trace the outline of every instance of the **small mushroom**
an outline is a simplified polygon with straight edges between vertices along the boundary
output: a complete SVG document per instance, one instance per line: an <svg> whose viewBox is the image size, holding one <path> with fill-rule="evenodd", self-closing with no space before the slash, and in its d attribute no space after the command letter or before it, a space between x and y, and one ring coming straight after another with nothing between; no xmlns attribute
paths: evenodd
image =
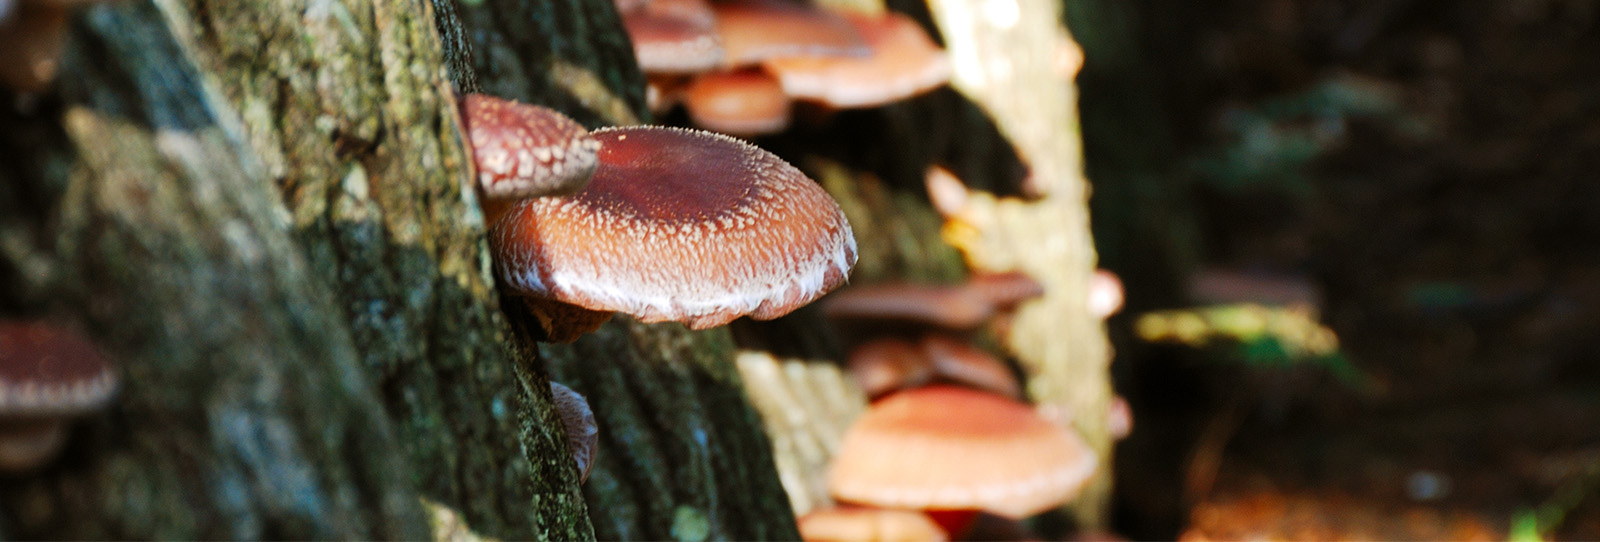
<svg viewBox="0 0 1600 542"><path fill-rule="evenodd" d="M920 386L931 382L934 376L933 367L924 351L916 344L904 339L889 337L865 342L851 349L847 358L847 366L853 378L869 398L875 398L897 390Z"/></svg>
<svg viewBox="0 0 1600 542"><path fill-rule="evenodd" d="M824 56L864 56L870 52L865 41L845 18L806 3L777 0L734 0L714 5L718 32L725 52L723 65L730 68L753 65L772 58L803 55Z"/></svg>
<svg viewBox="0 0 1600 542"><path fill-rule="evenodd" d="M598 167L588 188L572 196L518 200L490 230L490 242L501 284L512 293L541 301L529 305L537 313L552 302L597 312L624 312L646 322L679 321L697 330L720 325L745 315L764 320L782 316L842 284L856 261L856 242L841 209L813 180L772 154L738 140L713 133L673 128L637 126L601 129L593 134L601 143ZM563 326L556 319L539 316L551 341L569 341L590 330Z"/></svg>
<svg viewBox="0 0 1600 542"><path fill-rule="evenodd" d="M1045 290L1043 285L1022 271L1008 271L1006 272L975 272L969 277L966 286L979 292L1001 310L1011 310L1021 303L1044 295Z"/></svg>
<svg viewBox="0 0 1600 542"><path fill-rule="evenodd" d="M488 201L517 199L574 193L584 187L595 170L599 143L577 122L551 109L481 94L465 94L460 101L463 121L479 175L480 188Z"/></svg>
<svg viewBox="0 0 1600 542"><path fill-rule="evenodd" d="M876 321L880 322L922 324L954 330L971 330L979 327L995 315L997 307L979 291L957 285L926 285L899 283L880 283L880 284L852 286L826 299L822 305L824 313L831 319L840 322Z"/></svg>
<svg viewBox="0 0 1600 542"><path fill-rule="evenodd" d="M649 8L622 15L623 25L633 44L636 58L641 70L648 74L681 74L707 71L721 64L724 58L724 48L712 22L696 16L672 11L663 12Z"/></svg>
<svg viewBox="0 0 1600 542"><path fill-rule="evenodd" d="M697 127L738 136L752 136L782 132L790 123L791 103L778 81L763 71L748 69L730 72L709 72L696 77L685 93L684 104L689 116Z"/></svg>
<svg viewBox="0 0 1600 542"><path fill-rule="evenodd" d="M1015 398L1022 397L1022 387L1017 377L1005 362L961 340L940 334L928 334L915 342L895 337L883 337L864 342L851 350L847 359L850 373L869 398L878 398L898 390L919 387L932 382L955 384Z"/></svg>
<svg viewBox="0 0 1600 542"><path fill-rule="evenodd" d="M1075 497L1099 464L1094 454L1076 433L1042 418L1026 404L986 392L957 387L937 385L899 392L877 402L846 432L827 477L830 492L841 501L885 507L927 510L985 510L1009 517L1025 517L1064 503Z"/></svg>
<svg viewBox="0 0 1600 542"><path fill-rule="evenodd" d="M1027 275L1019 272L1000 273L974 273L965 284L941 285L898 283L886 283L853 286L830 297L823 304L824 314L837 321L876 321L885 323L920 324L951 330L973 330L994 318L999 312L1013 310L1018 304L1043 294L1043 286Z"/></svg>
<svg viewBox="0 0 1600 542"><path fill-rule="evenodd" d="M570 388L557 382L551 382L550 385L555 406L559 414L568 443L580 473L580 482L587 480L598 452L598 429L594 415L585 398Z"/></svg>
<svg viewBox="0 0 1600 542"><path fill-rule="evenodd" d="M931 334L919 340L919 346L932 364L936 378L942 381L954 383L1015 399L1023 396L1022 385L1017 376L1004 361L966 342L945 335Z"/></svg>
<svg viewBox="0 0 1600 542"><path fill-rule="evenodd" d="M20 472L42 466L55 456L65 441L67 420L105 406L113 396L117 386L116 374L106 359L87 338L71 330L42 322L0 321L0 472Z"/></svg>
<svg viewBox="0 0 1600 542"><path fill-rule="evenodd" d="M948 82L951 74L951 65L946 55L914 20L902 14L890 12L880 16L846 15L847 19L866 43L870 54L863 56L811 55L770 58L763 61L763 66L780 80L786 93L796 98L814 100L836 108L856 108L873 107L905 99L942 86Z"/></svg>

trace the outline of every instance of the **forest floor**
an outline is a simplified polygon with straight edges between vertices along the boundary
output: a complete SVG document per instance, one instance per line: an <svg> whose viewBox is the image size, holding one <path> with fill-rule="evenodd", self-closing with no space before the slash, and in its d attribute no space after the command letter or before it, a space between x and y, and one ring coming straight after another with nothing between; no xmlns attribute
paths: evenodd
<svg viewBox="0 0 1600 542"><path fill-rule="evenodd" d="M1296 274L1321 290L1320 319L1338 334L1344 358L1363 375L1358 384L1331 377L1324 367L1229 365L1180 347L1143 345L1122 330L1123 381L1140 425L1119 456L1119 528L1136 539L1178 536L1188 540L1502 539L1536 533L1547 538L1600 540L1600 251L1600 49L1600 19L1592 2L1464 2L1452 8L1401 1L1383 9L1371 1L1329 17L1329 1L1280 1L1261 8L1235 7L1210 42L1225 51L1211 78L1254 75L1251 85L1213 86L1216 117L1254 119L1261 127L1214 131L1216 145L1195 154L1238 158L1224 147L1229 137L1280 153L1250 163L1290 164L1269 174L1197 173L1196 190L1206 264ZM1262 130L1278 143L1259 145Z"/></svg>

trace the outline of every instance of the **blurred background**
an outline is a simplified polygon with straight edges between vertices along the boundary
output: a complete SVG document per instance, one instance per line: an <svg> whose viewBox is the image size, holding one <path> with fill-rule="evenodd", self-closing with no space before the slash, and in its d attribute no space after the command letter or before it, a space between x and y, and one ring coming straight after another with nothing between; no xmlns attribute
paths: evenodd
<svg viewBox="0 0 1600 542"><path fill-rule="evenodd" d="M1079 80L1094 232L1102 264L1126 283L1128 308L1108 323L1117 354L1112 375L1137 416L1137 430L1117 448L1114 526L1131 539L1385 539L1600 539L1600 313L1600 187L1594 176L1600 169L1600 2L1577 0L1469 1L1465 2L1286 0L1223 2L1066 0L1066 21L1087 58Z"/></svg>

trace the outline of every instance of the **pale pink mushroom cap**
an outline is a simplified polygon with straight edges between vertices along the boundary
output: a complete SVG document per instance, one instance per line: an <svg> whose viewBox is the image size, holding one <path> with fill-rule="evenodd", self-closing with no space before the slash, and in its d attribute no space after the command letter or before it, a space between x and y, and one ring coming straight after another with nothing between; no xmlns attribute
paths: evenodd
<svg viewBox="0 0 1600 542"><path fill-rule="evenodd" d="M896 393L874 404L845 434L827 479L831 493L840 500L886 507L932 510L985 510L1011 517L1029 516L1073 499L1099 463L1084 441L1068 429L1045 420L1024 403L985 392L950 386L932 386Z"/></svg>
<svg viewBox="0 0 1600 542"><path fill-rule="evenodd" d="M724 67L735 67L751 65L773 58L803 55L840 56L863 56L869 53L866 43L848 21L841 16L804 3L779 0L736 0L713 5L717 18L717 29L725 50Z"/></svg>
<svg viewBox="0 0 1600 542"><path fill-rule="evenodd" d="M622 15L625 29L633 44L636 59L643 72L653 74L677 74L707 71L721 64L724 58L724 48L714 26L693 16L685 16L674 13L663 13L646 9Z"/></svg>
<svg viewBox="0 0 1600 542"><path fill-rule="evenodd" d="M463 119L479 175L480 186L486 198L492 200L518 199L576 192L585 185L595 169L598 144L578 122L550 109L481 94L465 94L461 99Z"/></svg>
<svg viewBox="0 0 1600 542"><path fill-rule="evenodd" d="M917 511L845 506L814 510L799 518L796 522L804 542L942 542L948 540L948 536L932 519Z"/></svg>
<svg viewBox="0 0 1600 542"><path fill-rule="evenodd" d="M947 57L914 20L902 14L890 12L882 16L851 15L847 18L869 45L870 54L860 58L830 57L813 55L766 59L762 64L779 78L786 93L796 98L816 100L838 108L874 107L914 96L946 84L951 74L951 66Z"/></svg>
<svg viewBox="0 0 1600 542"><path fill-rule="evenodd" d="M586 399L580 394L568 387L556 382L550 382L553 400L559 416L572 453L580 473L580 481L585 481L588 477L598 453L598 429L595 417Z"/></svg>
<svg viewBox="0 0 1600 542"><path fill-rule="evenodd" d="M708 132L662 127L638 126L602 129L593 134L602 144L597 171L587 189L569 197L531 199L516 202L492 228L490 238L502 283L518 294L543 297L593 310L625 312L646 322L679 321L697 329L721 325L745 314L758 319L777 318L843 284L858 255L853 235L841 209L814 181L774 155L737 139Z"/></svg>
<svg viewBox="0 0 1600 542"><path fill-rule="evenodd" d="M712 72L699 75L684 93L684 105L694 125L710 130L740 136L751 136L780 132L789 126L791 103L776 79L761 70L743 70L732 72Z"/></svg>

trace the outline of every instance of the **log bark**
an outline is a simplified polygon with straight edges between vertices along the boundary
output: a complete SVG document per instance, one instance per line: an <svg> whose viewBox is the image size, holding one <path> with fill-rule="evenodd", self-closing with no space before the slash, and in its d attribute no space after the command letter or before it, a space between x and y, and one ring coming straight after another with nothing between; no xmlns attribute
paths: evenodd
<svg viewBox="0 0 1600 542"><path fill-rule="evenodd" d="M411 461L411 473L425 498L456 510L474 532L503 538L577 540L592 538L572 461L552 406L544 375L530 367L531 350L517 348L498 309L467 150L463 147L453 90L445 75L445 50L427 0L372 2L210 2L165 0L160 3L171 26L230 107L240 111L250 147L263 161L292 217L290 225L318 275L331 278L365 368L383 398Z"/></svg>
<svg viewBox="0 0 1600 542"><path fill-rule="evenodd" d="M237 121L228 119L150 5L92 10L78 24L57 94L31 98L8 95L0 125L0 231L6 241L0 250L1 306L10 317L42 315L85 328L118 361L125 384L115 406L80 423L63 458L45 470L7 480L0 488L5 536L13 538L150 539L294 538L420 538L427 533L396 432L374 392L330 289L290 237L284 209L270 190L265 172L241 144Z"/></svg>

